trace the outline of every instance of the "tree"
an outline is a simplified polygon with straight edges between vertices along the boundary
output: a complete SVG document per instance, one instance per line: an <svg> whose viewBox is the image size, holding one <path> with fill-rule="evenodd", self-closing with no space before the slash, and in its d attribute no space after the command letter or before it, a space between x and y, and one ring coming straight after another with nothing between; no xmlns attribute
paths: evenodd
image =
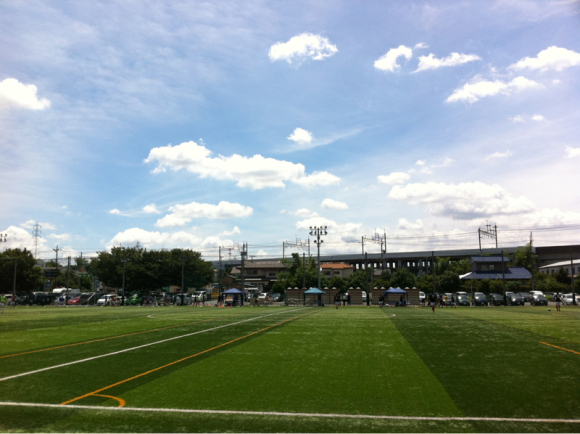
<svg viewBox="0 0 580 434"><path fill-rule="evenodd" d="M347 285L346 281L342 278L338 276L335 276L329 281L328 286L330 288L336 287L341 293L346 291Z"/></svg>
<svg viewBox="0 0 580 434"><path fill-rule="evenodd" d="M398 268L393 274L391 280L391 286L396 287L403 288L407 287L411 288L416 286L416 279L413 273L406 268Z"/></svg>
<svg viewBox="0 0 580 434"><path fill-rule="evenodd" d="M566 285L570 285L571 282L567 269L560 267L557 273L554 274L555 279L558 283Z"/></svg>
<svg viewBox="0 0 580 434"><path fill-rule="evenodd" d="M0 293L12 293L14 286L14 273L15 259L18 258L16 269L16 289L17 293L30 292L38 289L43 286L42 269L36 265L36 261L31 252L26 249L8 249L0 254Z"/></svg>
<svg viewBox="0 0 580 434"><path fill-rule="evenodd" d="M113 247L110 252L100 252L97 258L93 259L89 266L91 270L105 285L114 287L121 288L123 283L123 264L125 268L125 286L126 292L136 292L147 293L159 290L164 287L177 286L182 287L182 266L185 279L185 288L194 288L199 289L213 281L214 271L212 264L201 259L201 253L189 250L178 249L166 250L154 250L148 251L142 247L126 248Z"/></svg>
<svg viewBox="0 0 580 434"><path fill-rule="evenodd" d="M519 247L516 251L510 258L514 266L525 267L528 271L533 272L535 269L536 260L537 256L533 252L529 243L521 249Z"/></svg>
<svg viewBox="0 0 580 434"><path fill-rule="evenodd" d="M361 269L354 272L348 277L346 287L351 289L351 287L356 289L358 287L365 291L366 291L370 281L369 276L369 271L373 271L369 268L367 270Z"/></svg>
<svg viewBox="0 0 580 434"><path fill-rule="evenodd" d="M303 275L304 277L306 287L318 287L318 268L317 261L312 257L308 257L304 262L298 253L293 253L292 258L283 260L288 266L287 270L279 274L277 282L274 283L272 290L283 294L288 287L303 287ZM321 284L322 288L330 286L328 279L323 275L321 275Z"/></svg>
<svg viewBox="0 0 580 434"><path fill-rule="evenodd" d="M470 264L468 259L465 259L457 261L452 261L449 267L449 270L454 272L459 275L468 274L471 270L471 264Z"/></svg>
<svg viewBox="0 0 580 434"><path fill-rule="evenodd" d="M452 271L445 271L440 277L440 287L442 292L454 292L458 291L461 287L461 282L459 278L458 274Z"/></svg>

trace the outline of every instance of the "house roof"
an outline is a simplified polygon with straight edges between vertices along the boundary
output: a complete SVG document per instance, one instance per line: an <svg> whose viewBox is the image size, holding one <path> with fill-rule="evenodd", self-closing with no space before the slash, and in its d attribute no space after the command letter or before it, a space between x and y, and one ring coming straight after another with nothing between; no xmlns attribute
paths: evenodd
<svg viewBox="0 0 580 434"><path fill-rule="evenodd" d="M247 269L261 269L265 268L280 269L284 269L289 266L280 261L245 261L244 266Z"/></svg>
<svg viewBox="0 0 580 434"><path fill-rule="evenodd" d="M504 275L496 270L490 271L478 271L465 274L460 276L460 280L481 280L485 279L496 280L502 280L503 276ZM523 267L506 267L505 276L505 280L524 280L531 279L532 277L531 273Z"/></svg>
<svg viewBox="0 0 580 434"><path fill-rule="evenodd" d="M470 260L470 262L485 263L501 263L502 261L502 257L501 255L499 256L472 256ZM503 262L510 262L510 259L505 256L503 258Z"/></svg>
<svg viewBox="0 0 580 434"><path fill-rule="evenodd" d="M330 263L326 264L321 264L321 268L324 269L354 269L355 267L351 265L343 263Z"/></svg>

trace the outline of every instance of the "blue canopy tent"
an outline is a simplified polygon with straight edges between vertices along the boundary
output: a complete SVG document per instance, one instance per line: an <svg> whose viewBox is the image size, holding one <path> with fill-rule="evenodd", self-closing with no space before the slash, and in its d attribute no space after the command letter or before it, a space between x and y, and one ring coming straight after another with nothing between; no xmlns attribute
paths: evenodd
<svg viewBox="0 0 580 434"><path fill-rule="evenodd" d="M241 303L241 307L243 304L244 297L246 293L243 291L236 288L232 288L222 293L226 296L226 300L228 295L232 294L233 298L231 302L230 302L233 307L234 303L235 300L237 303L238 299ZM239 298L236 296L241 295ZM226 304L227 306L227 301Z"/></svg>
<svg viewBox="0 0 580 434"><path fill-rule="evenodd" d="M311 288L303 293L304 299L304 305L305 303L306 295L317 295L318 306L322 306L322 300L321 298L322 294L326 294L326 292L321 290L317 288Z"/></svg>
<svg viewBox="0 0 580 434"><path fill-rule="evenodd" d="M394 295L399 296L399 300L395 301L395 306L406 305L407 303L407 291L404 290L400 288L389 288L391 289L384 291L385 302L389 301L388 300L388 296L390 295ZM402 304L400 300L401 296L405 296L404 297Z"/></svg>

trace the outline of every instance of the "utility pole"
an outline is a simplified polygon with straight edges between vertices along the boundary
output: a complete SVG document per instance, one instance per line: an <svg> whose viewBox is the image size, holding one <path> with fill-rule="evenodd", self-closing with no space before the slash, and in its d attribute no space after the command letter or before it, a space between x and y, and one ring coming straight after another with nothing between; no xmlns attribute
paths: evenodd
<svg viewBox="0 0 580 434"><path fill-rule="evenodd" d="M436 291L436 277L435 260L434 253L432 250L431 264L433 276L433 294L435 297Z"/></svg>
<svg viewBox="0 0 580 434"><path fill-rule="evenodd" d="M241 290L245 292L244 277L244 268L245 258L247 254L247 243L244 243L242 248L241 255L241 286L242 286Z"/></svg>
<svg viewBox="0 0 580 434"><path fill-rule="evenodd" d="M185 257L182 251L181 260L182 265L181 274L181 282L182 280L181 287L181 304L183 307L184 301L184 296L186 288L185 289L184 272ZM220 263L220 273L221 271L221 261Z"/></svg>
<svg viewBox="0 0 580 434"><path fill-rule="evenodd" d="M221 284L222 278L222 261L221 250L221 246L219 246L218 251L219 259L219 263L218 282L218 291L220 296L221 296L222 290L222 282Z"/></svg>
<svg viewBox="0 0 580 434"><path fill-rule="evenodd" d="M506 290L505 275L504 256L504 252L502 249L501 253L502 257L502 278L504 297L504 305L508 306L507 305L507 297Z"/></svg>
<svg viewBox="0 0 580 434"><path fill-rule="evenodd" d="M574 283L574 266L573 257L572 248L570 248L570 252L571 270L571 285L572 289L573 305L576 305L575 284Z"/></svg>
<svg viewBox="0 0 580 434"><path fill-rule="evenodd" d="M322 235L327 235L327 226L314 227L310 226L310 235L315 235L317 238L313 242L317 244L317 252L318 274L318 289L320 289L321 284L320 253L320 245L324 241L320 239Z"/></svg>
<svg viewBox="0 0 580 434"><path fill-rule="evenodd" d="M60 249L59 248L57 243L56 247L57 248L52 250L56 252L56 259L55 263L56 267L56 274L55 281L57 280L59 275L58 270L58 253Z"/></svg>
<svg viewBox="0 0 580 434"><path fill-rule="evenodd" d="M306 266L305 261L305 254L303 251L303 264L302 262L303 268L303 288L305 291L305 270Z"/></svg>
<svg viewBox="0 0 580 434"><path fill-rule="evenodd" d="M367 295L366 294L367 307L371 306L370 305L370 278L368 275L368 253L364 253L365 263L365 272L367 275L366 283Z"/></svg>
<svg viewBox="0 0 580 434"><path fill-rule="evenodd" d="M15 304L16 291L16 287L17 271L18 259L20 258L14 258L14 270L13 289L13 296L12 300ZM13 305L16 306L16 304Z"/></svg>
<svg viewBox="0 0 580 434"><path fill-rule="evenodd" d="M127 260L128 259L124 258L120 261L123 263L123 269L122 288L122 306L124 306L125 298L125 278L126 264Z"/></svg>
<svg viewBox="0 0 580 434"><path fill-rule="evenodd" d="M72 257L68 256L67 267L67 277L66 281L65 298L65 302L68 302L69 284L69 279L71 262L71 258Z"/></svg>

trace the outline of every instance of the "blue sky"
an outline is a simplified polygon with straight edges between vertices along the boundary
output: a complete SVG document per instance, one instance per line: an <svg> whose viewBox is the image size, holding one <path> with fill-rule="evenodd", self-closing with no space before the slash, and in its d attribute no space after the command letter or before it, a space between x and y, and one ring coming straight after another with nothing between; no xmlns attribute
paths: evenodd
<svg viewBox="0 0 580 434"><path fill-rule="evenodd" d="M487 2L339 1L266 2L262 1L170 2L124 2L4 1L0 6L0 53L0 147L2 151L0 232L9 234L4 247L32 247L31 226L38 221L42 228L38 257L50 257L57 243L65 255L92 254L115 245L197 249L208 259L217 259L217 248L248 242L251 256L279 256L283 241L307 240L310 226L328 225L323 252L331 254L361 252L360 237L386 233L389 251L478 247L477 227L497 223L501 246L524 245L532 229L536 246L580 242L580 198L578 168L580 161L580 5L579 1L502 1ZM379 246L369 242L368 252L379 252Z"/></svg>

